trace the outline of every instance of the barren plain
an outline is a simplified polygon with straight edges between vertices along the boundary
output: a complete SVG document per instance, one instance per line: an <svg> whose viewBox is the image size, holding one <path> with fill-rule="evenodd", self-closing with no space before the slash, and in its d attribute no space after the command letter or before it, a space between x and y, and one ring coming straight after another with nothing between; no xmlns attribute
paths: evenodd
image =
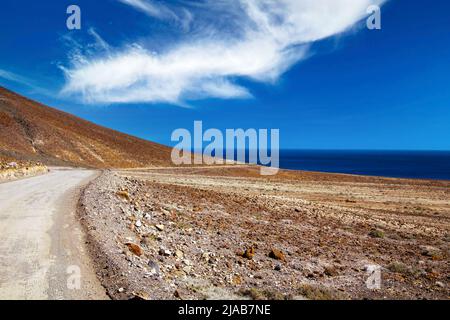
<svg viewBox="0 0 450 320"><path fill-rule="evenodd" d="M409 299L449 299L450 181L408 180L345 175L283 171L273 177L259 177L259 168L252 166L169 168L164 167L132 170L107 171L87 187L80 201L80 217L86 228L89 243L99 276L110 297L117 299ZM371 265L381 268L381 285L377 289L367 285Z"/></svg>

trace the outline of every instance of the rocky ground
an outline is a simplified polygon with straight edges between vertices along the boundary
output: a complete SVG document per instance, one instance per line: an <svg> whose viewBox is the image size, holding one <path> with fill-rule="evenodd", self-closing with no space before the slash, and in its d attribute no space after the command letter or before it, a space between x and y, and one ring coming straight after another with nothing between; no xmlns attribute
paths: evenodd
<svg viewBox="0 0 450 320"><path fill-rule="evenodd" d="M100 279L113 299L419 299L449 299L450 182L437 181L390 179L327 174L283 171L275 177L259 177L257 167L242 166L231 168L166 168L105 172L86 189L80 201L80 217L84 223ZM372 265L381 266L381 289L369 289L366 283Z"/></svg>
<svg viewBox="0 0 450 320"><path fill-rule="evenodd" d="M0 159L0 182L10 181L30 176L33 176L46 173L48 172L48 168L44 165L38 162L22 161L4 160Z"/></svg>

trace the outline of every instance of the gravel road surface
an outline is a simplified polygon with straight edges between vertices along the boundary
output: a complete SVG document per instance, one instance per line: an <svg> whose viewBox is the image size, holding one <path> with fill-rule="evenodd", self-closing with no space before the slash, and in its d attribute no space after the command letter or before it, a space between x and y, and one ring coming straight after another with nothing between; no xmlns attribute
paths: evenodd
<svg viewBox="0 0 450 320"><path fill-rule="evenodd" d="M52 168L48 174L12 182L0 184L0 299L14 300L18 299L35 300L48 299L52 300L67 299L107 299L106 294L97 279L87 252L83 233L75 214L81 188L97 176L98 172L78 169Z"/></svg>

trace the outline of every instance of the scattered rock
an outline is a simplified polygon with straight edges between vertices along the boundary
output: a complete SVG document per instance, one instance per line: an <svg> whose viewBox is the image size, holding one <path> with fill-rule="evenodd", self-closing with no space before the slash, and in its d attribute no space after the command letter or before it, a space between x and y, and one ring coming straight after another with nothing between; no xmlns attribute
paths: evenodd
<svg viewBox="0 0 450 320"><path fill-rule="evenodd" d="M241 277L239 275L235 275L234 277L233 275L232 282L231 280L232 284L237 285L241 285L243 281Z"/></svg>
<svg viewBox="0 0 450 320"><path fill-rule="evenodd" d="M159 253L160 255L165 256L171 256L172 254L173 253L169 250L162 248L160 248Z"/></svg>
<svg viewBox="0 0 450 320"><path fill-rule="evenodd" d="M182 259L184 257L184 253L180 250L176 250L175 254L175 258L176 256L177 258Z"/></svg>
<svg viewBox="0 0 450 320"><path fill-rule="evenodd" d="M160 268L157 262L153 261L154 260L149 260L147 264L148 265L150 269L149 272L153 275L159 275L160 273Z"/></svg>
<svg viewBox="0 0 450 320"><path fill-rule="evenodd" d="M185 266L185 268L184 266L182 270L187 274L190 274L192 270L192 267L190 266Z"/></svg>
<svg viewBox="0 0 450 320"><path fill-rule="evenodd" d="M325 275L332 277L334 277L338 275L339 273L337 269L333 266L326 266L324 271Z"/></svg>
<svg viewBox="0 0 450 320"><path fill-rule="evenodd" d="M8 167L13 168L18 168L18 166L17 162L11 162L7 164Z"/></svg>
<svg viewBox="0 0 450 320"><path fill-rule="evenodd" d="M182 261L184 262L183 263L187 266L191 266L192 264L192 262L190 260L186 259Z"/></svg>
<svg viewBox="0 0 450 320"><path fill-rule="evenodd" d="M150 300L150 297L148 293L144 292L138 292L134 293L134 291L132 294L133 296L131 300L146 301Z"/></svg>
<svg viewBox="0 0 450 320"><path fill-rule="evenodd" d="M210 258L210 254L206 252L207 253L203 253L202 255L202 259L207 262L208 262Z"/></svg>
<svg viewBox="0 0 450 320"><path fill-rule="evenodd" d="M434 260L442 260L443 258L443 256L441 250L435 247L431 246L421 246L422 252L420 253L424 256L432 258Z"/></svg>
<svg viewBox="0 0 450 320"><path fill-rule="evenodd" d="M125 200L130 201L130 197L128 191L124 191L126 190L122 191L119 191L115 194Z"/></svg>
<svg viewBox="0 0 450 320"><path fill-rule="evenodd" d="M365 298L367 291L361 279L367 279L360 267L377 255L383 255L383 267L398 259L412 265L393 264L389 267L396 272L383 271L386 281L386 289L367 296L371 298L408 298L412 297L441 298L447 293L447 278L442 264L430 259L440 250L443 256L447 256L447 244L437 238L428 242L411 231L411 240L402 242L386 241L371 238L383 238L375 229L368 235L373 227L385 230L378 221L367 221L354 238L351 224L343 226L333 220L322 219L322 213L340 217L340 213L316 203L305 202L301 204L281 206L267 199L237 195L232 200L237 203L228 204L229 194L215 194L201 190L176 187L172 190L167 185L145 186L133 180L126 182L121 178L106 188L97 188L102 196L93 193L95 202L87 204L86 210L95 211L95 216L91 213L92 222L88 222L99 229L108 228L109 236L100 240L112 242L107 253L113 256L113 263L120 263L120 270L115 271L116 264L101 270L106 281L110 281L109 294L120 299L134 297L143 300L149 297L135 292L151 290L151 299L203 299L209 295L209 290L222 290L237 294L242 290L254 289L255 296L264 299L278 297L272 291L282 293L281 298L334 298L326 290L341 290L350 294L354 298ZM191 209L193 203L202 202L202 213L193 217ZM126 196L116 196L116 190L126 190L132 200L125 202ZM361 286L346 287L346 281L356 279L361 282ZM320 288L300 288L303 280ZM168 203L172 203L167 217L162 215L163 208ZM151 189L151 197L143 199L143 188ZM438 248L419 248L416 243L433 245ZM390 237L398 230L389 228L385 237ZM243 219L233 220L235 212L244 215ZM349 255L348 247L355 248L357 254ZM420 277L409 271L416 269L423 273ZM135 199L139 203L140 211L134 211ZM213 200L224 205L217 208L211 204ZM349 238L342 238L340 233L349 231ZM295 227L305 221L305 229ZM121 288L118 294L118 284L124 284L125 289ZM179 204L185 205L180 210L174 209ZM400 225L407 231L410 225ZM434 268L433 272L424 272L428 268ZM265 211L266 201L270 207ZM117 239L122 239L117 247ZM129 277L131 282L124 281Z"/></svg>
<svg viewBox="0 0 450 320"><path fill-rule="evenodd" d="M286 260L285 256L283 252L277 249L272 249L270 253L269 252L269 257L273 259L278 260L284 261Z"/></svg>
<svg viewBox="0 0 450 320"><path fill-rule="evenodd" d="M256 252L256 251L253 247L251 248L250 248L246 250L245 251L242 256L247 259L252 260Z"/></svg>
<svg viewBox="0 0 450 320"><path fill-rule="evenodd" d="M131 252L137 256L141 256L143 255L143 251L141 247L138 245L134 243L129 242L125 244Z"/></svg>

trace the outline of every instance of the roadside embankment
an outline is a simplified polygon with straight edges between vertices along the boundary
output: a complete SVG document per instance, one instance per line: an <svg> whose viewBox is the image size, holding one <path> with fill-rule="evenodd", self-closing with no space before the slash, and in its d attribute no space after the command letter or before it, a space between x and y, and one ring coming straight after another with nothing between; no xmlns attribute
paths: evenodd
<svg viewBox="0 0 450 320"><path fill-rule="evenodd" d="M34 176L47 173L50 170L44 165L39 163L23 162L22 163L18 162L12 162L6 163L0 162L0 182L10 181L32 176Z"/></svg>

